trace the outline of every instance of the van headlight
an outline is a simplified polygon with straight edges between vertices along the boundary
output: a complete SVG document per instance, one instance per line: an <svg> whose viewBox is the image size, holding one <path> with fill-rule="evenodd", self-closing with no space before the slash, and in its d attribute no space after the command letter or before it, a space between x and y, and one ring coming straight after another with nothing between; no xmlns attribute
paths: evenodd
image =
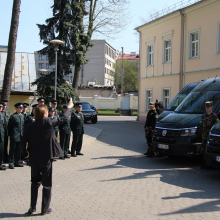
<svg viewBox="0 0 220 220"><path fill-rule="evenodd" d="M197 128L189 128L185 129L182 129L181 136L192 136L196 135Z"/></svg>

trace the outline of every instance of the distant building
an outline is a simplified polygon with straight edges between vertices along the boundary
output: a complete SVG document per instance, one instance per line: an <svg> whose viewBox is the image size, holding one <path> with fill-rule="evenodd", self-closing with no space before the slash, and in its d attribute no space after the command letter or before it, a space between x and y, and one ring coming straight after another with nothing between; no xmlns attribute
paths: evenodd
<svg viewBox="0 0 220 220"><path fill-rule="evenodd" d="M15 112L14 108L14 104L18 102L24 102L31 103L34 97L34 93L36 89L36 86L31 86L31 83L36 80L35 58L33 53L17 53L19 52L15 53L15 60L13 74L12 76L11 93L8 107L11 113ZM4 75L7 56L7 47L5 46L0 46L0 95L2 91ZM5 49L5 51L2 50Z"/></svg>
<svg viewBox="0 0 220 220"><path fill-rule="evenodd" d="M0 45L0 52L7 52L8 48L8 46L2 45Z"/></svg>
<svg viewBox="0 0 220 220"><path fill-rule="evenodd" d="M125 60L134 61L134 62L139 60L139 54L136 54L136 52L132 52L129 54L123 54L123 59ZM117 56L117 60L121 60L122 58L122 54L120 54Z"/></svg>
<svg viewBox="0 0 220 220"><path fill-rule="evenodd" d="M113 86L114 84L114 77L110 75L110 71L114 71L114 66L116 59L117 55L116 54L116 50L104 40L92 40L92 43L95 45L89 49L86 54L86 59L89 59L88 63L82 66L81 71L79 78L79 85L86 85L91 84L98 85ZM48 55L43 55L36 52L35 53L36 70L38 77L40 72L41 73L40 69L46 69L48 74L49 73L55 70L55 62L54 64L50 66L49 64ZM65 80L71 83L74 75L74 66L71 66L72 72L64 77Z"/></svg>

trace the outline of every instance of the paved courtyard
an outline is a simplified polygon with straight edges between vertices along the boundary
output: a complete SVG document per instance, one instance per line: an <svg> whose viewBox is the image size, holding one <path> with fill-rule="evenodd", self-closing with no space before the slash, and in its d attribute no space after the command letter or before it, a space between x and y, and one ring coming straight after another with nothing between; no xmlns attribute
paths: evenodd
<svg viewBox="0 0 220 220"><path fill-rule="evenodd" d="M219 171L208 171L200 170L198 161L191 159L169 159L168 157L160 158L146 158L143 154L146 150L146 143L144 136L143 128L144 124L135 121L136 117L116 116L99 116L97 124L86 124L86 133L84 140L84 146L82 151L85 155L63 161L59 160L53 164L53 190L51 206L53 211L50 215L42 216L39 214L41 210L41 189L39 192L39 197L36 214L30 217L24 214L29 209L30 197L30 168L27 166L13 170L8 169L4 172L0 172L0 218L9 219L69 219L96 220L119 219L125 220L144 219L208 219L210 220L219 219L220 211L220 175Z"/></svg>

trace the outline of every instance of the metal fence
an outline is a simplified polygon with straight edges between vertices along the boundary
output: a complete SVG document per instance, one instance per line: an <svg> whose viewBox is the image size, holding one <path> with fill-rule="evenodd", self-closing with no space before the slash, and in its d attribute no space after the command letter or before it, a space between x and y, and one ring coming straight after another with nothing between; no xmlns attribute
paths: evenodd
<svg viewBox="0 0 220 220"><path fill-rule="evenodd" d="M203 0L181 0L181 1L160 11L154 13L149 15L149 19L148 22L150 22L156 19L166 15L175 11L189 6L201 1L205 1Z"/></svg>

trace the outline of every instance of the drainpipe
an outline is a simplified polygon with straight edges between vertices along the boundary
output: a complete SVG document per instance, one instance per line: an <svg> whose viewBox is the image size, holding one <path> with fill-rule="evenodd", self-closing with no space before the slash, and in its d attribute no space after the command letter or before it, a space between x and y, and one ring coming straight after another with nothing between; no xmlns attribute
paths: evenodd
<svg viewBox="0 0 220 220"><path fill-rule="evenodd" d="M182 16L182 46L181 61L181 90L183 87L183 73L184 57L184 39L185 33L184 35L185 29L185 16L182 10L180 10L180 12Z"/></svg>
<svg viewBox="0 0 220 220"><path fill-rule="evenodd" d="M141 46L141 34L138 30L139 36L139 61L138 76L138 104L137 115L137 119L135 120L139 121L139 113L140 105L139 107L140 99L140 60Z"/></svg>

